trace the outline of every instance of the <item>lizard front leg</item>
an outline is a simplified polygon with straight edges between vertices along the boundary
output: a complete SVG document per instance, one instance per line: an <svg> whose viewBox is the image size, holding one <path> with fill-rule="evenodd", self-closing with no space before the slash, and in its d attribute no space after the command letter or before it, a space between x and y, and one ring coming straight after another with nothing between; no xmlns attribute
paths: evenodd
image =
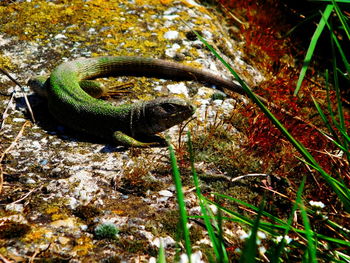
<svg viewBox="0 0 350 263"><path fill-rule="evenodd" d="M116 144L121 145L128 147L163 147L167 145L165 139L161 137L155 135L149 136L147 136L147 139L151 139L153 141L147 142L143 142L139 141L132 137L120 131L117 131L113 133L113 139Z"/></svg>

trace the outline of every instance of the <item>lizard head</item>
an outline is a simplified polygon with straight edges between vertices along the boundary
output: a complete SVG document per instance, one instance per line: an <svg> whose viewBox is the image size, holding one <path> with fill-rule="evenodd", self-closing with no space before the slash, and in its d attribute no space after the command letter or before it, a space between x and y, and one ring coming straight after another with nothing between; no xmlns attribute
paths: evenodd
<svg viewBox="0 0 350 263"><path fill-rule="evenodd" d="M142 113L147 125L146 129L148 134L154 134L165 130L184 121L193 115L196 109L195 106L188 101L183 99L177 98L157 98L157 99L145 102L142 108Z"/></svg>
<svg viewBox="0 0 350 263"><path fill-rule="evenodd" d="M30 78L27 83L27 84L34 92L43 97L47 97L47 90L46 90L49 84L49 78L46 76L39 76L31 78Z"/></svg>

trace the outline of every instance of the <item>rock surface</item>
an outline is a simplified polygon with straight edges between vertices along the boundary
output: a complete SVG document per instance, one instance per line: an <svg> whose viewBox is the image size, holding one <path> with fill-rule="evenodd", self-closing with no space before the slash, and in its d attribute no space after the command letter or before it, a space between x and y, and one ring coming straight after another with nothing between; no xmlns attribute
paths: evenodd
<svg viewBox="0 0 350 263"><path fill-rule="evenodd" d="M4 182L0 200L0 232L7 230L6 234L0 236L0 254L14 261L27 261L31 258L44 258L67 262L144 262L154 262L161 239L166 249L169 259L175 254L176 194L173 186L167 148L140 149L126 149L103 143L73 132L60 125L48 113L45 101L23 86L24 91L28 97L37 122L33 124L30 119L21 89L5 76L0 74L1 93L16 92L14 101L10 105L1 136L1 151L5 151L14 141L14 146L4 157L2 164ZM230 52L224 56L239 73L251 76L247 81L254 85L264 78L259 73L241 60L239 50L239 44L225 37L227 33L222 25L223 17L192 0L172 1L163 0L131 1L103 1L99 0L81 1L32 1L26 0L0 5L0 67L5 69L22 84L31 76L49 74L52 69L62 62L80 57L107 55L134 55L174 60L208 69L222 75L228 74L226 70L192 33L189 27L198 31L211 43ZM180 136L193 126L210 125L217 113L228 114L235 106L235 99L210 100L213 90L195 82L178 82L163 80L121 77L103 82L132 83L133 92L119 101L132 101L160 96L188 96L197 106L196 121L189 124ZM119 230L117 237L112 240L98 239L94 232L96 225L113 223ZM186 199L189 211L198 214L198 204L194 190L185 185ZM167 132L177 149L185 148L183 144L178 145L179 127L174 127ZM9 100L8 96L0 95L0 111L4 112ZM203 232L197 244L205 244ZM203 253L197 252L194 257L201 259ZM24 132L15 140L22 128Z"/></svg>

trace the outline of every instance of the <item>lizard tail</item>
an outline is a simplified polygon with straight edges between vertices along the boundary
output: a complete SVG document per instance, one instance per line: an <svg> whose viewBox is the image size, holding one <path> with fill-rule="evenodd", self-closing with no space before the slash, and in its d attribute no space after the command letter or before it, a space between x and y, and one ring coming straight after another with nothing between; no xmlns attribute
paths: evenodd
<svg viewBox="0 0 350 263"><path fill-rule="evenodd" d="M84 58L74 61L61 64L67 66L67 63L72 63L72 65L76 66L80 79L90 79L98 77L121 76L139 76L152 77L176 80L192 80L209 84L214 86L220 90L227 89L240 94L245 95L243 88L238 84L231 80L226 79L210 72L178 63L165 60L139 57L122 57L124 56L119 57L105 56L106 57L92 58Z"/></svg>

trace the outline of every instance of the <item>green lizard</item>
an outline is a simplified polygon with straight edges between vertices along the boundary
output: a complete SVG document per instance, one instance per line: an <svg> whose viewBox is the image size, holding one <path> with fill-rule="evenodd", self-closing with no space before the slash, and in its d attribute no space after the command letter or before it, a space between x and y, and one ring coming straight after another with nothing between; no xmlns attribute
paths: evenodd
<svg viewBox="0 0 350 263"><path fill-rule="evenodd" d="M229 80L227 80L209 72L177 63L164 60L138 57L107 57L84 58L62 64L55 68L49 78L38 77L29 80L28 85L40 94L46 96L50 113L61 123L73 129L111 141L119 145L140 147L155 146L161 146L165 141L155 135L189 118L195 111L195 107L188 101L178 98L159 98L152 100L118 106L114 106L109 103L98 98L112 92L106 88L96 84L90 80L98 77L119 76L127 75L153 77L177 80L194 80L214 85L221 89L226 88L245 95L243 88ZM146 141L140 141L144 137Z"/></svg>

